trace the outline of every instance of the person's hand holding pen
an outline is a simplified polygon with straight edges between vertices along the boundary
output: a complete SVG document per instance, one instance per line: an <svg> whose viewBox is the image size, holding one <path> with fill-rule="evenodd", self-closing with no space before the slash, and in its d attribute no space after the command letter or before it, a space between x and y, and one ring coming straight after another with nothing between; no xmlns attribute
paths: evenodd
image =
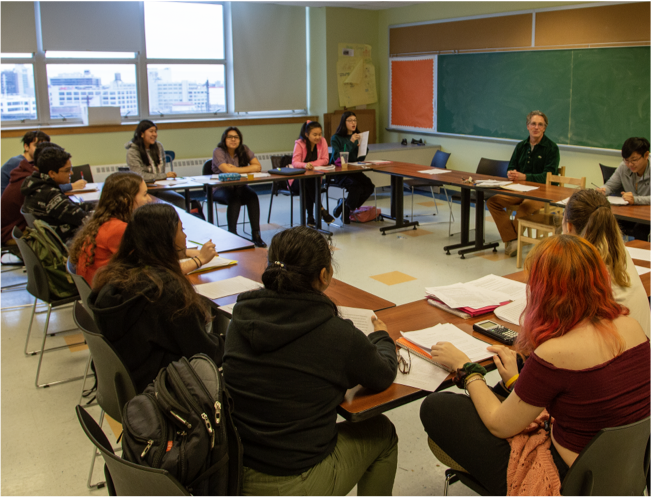
<svg viewBox="0 0 651 497"><path fill-rule="evenodd" d="M83 178L73 183L72 184L72 190L80 190L84 188L86 185L87 183Z"/></svg>
<svg viewBox="0 0 651 497"><path fill-rule="evenodd" d="M215 244L210 240L203 244L203 245L199 251L199 255L198 256L202 263L202 265L207 263L211 261L217 254L215 248Z"/></svg>
<svg viewBox="0 0 651 497"><path fill-rule="evenodd" d="M598 187L595 183L591 183L595 188L596 191L602 194L606 195L606 190L605 186L603 187Z"/></svg>

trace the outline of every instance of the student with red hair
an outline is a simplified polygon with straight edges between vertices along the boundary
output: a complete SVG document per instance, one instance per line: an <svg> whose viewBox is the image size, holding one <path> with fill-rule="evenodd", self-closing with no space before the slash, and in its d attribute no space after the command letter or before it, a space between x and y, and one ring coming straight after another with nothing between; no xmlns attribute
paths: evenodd
<svg viewBox="0 0 651 497"><path fill-rule="evenodd" d="M486 385L482 368L448 342L440 342L432 347L432 355L438 362L458 371L458 383L470 396L447 393L433 393L422 403L420 415L434 453L444 464L469 473L494 495L507 495L507 470L510 474L509 490L512 490L518 444L514 441L530 436L549 450L540 452L541 464L533 469L545 491L559 491L563 478L581 451L601 429L629 424L649 416L650 352L649 342L638 322L628 315L628 309L614 301L608 271L596 248L583 238L569 235L560 235L545 240L533 248L526 262L529 273L527 305L515 349L527 358L519 376L514 354L504 347L489 347L498 354L493 359L506 386L515 385L509 396L502 403ZM540 429L534 436L521 433L544 412L545 408L553 419L550 432Z"/></svg>

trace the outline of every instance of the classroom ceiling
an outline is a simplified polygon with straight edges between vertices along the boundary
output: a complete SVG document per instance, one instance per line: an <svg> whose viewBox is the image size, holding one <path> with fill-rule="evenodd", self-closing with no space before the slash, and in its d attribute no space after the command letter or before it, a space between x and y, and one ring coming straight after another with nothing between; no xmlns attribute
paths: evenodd
<svg viewBox="0 0 651 497"><path fill-rule="evenodd" d="M347 1L288 1L272 2L281 5L287 5L311 7L342 7L359 9L376 10L388 9L397 7L401 7L423 2L393 1Z"/></svg>

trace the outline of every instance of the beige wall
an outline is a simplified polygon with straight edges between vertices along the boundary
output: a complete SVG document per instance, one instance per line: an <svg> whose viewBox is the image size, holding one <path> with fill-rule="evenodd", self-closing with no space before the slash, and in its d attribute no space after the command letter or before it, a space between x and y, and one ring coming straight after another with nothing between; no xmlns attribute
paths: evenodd
<svg viewBox="0 0 651 497"><path fill-rule="evenodd" d="M378 109L380 133L377 138L383 142L397 142L406 137L409 141L413 138L422 139L428 143L440 145L443 151L452 153L448 164L449 168L473 172L482 157L501 160L509 160L516 143L499 142L477 138L459 138L431 135L403 133L385 131L388 126L389 96L388 84L389 80L388 61L389 40L388 36L389 26L393 25L470 16L474 16L558 6L569 4L577 4L585 2L519 2L430 2L380 11L378 22L378 50L383 56L378 73L378 81L380 100ZM599 162L613 166L618 165L621 160L619 152L601 152L589 149L583 151L565 150L561 146L561 165L566 166L566 175L576 177L586 176L588 183L602 184ZM522 140L527 136L523 115L523 125Z"/></svg>
<svg viewBox="0 0 651 497"><path fill-rule="evenodd" d="M478 139L387 132L389 92L388 85L388 30L391 25L557 6L580 2L427 2L414 5L378 11L344 8L309 8L310 47L309 113L320 116L339 108L336 72L338 43L363 43L372 45L372 56L376 71L379 102L367 107L376 109L378 142L398 142L403 138L422 138L430 144L440 145L443 151L452 152L448 167L466 171L474 171L481 157L509 159L515 144ZM131 132L56 136L54 140L73 154L75 164L89 163L93 165L121 163L125 161L124 145L131 137ZM210 156L224 128L211 128L160 130L159 139L166 149L174 150L179 158L196 158ZM295 124L241 126L245 143L258 153L291 150L301 127ZM620 162L619 153L596 152L588 149L584 152L566 151L561 148L561 164L566 166L568 176L587 176L589 182L601 183L598 162L613 166ZM1 141L1 162L23 151L19 138L6 138ZM522 138L526 136L524 124Z"/></svg>

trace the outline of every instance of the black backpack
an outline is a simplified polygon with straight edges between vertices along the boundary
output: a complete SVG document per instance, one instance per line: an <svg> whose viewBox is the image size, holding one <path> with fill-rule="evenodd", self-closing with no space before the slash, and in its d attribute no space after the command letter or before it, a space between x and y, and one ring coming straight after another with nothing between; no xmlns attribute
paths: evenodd
<svg viewBox="0 0 651 497"><path fill-rule="evenodd" d="M197 354L189 360L184 357L162 369L152 384L125 405L122 418L123 426L122 446L124 459L140 465L168 470L193 495L239 495L242 470L242 446L231 416L232 400L225 388L222 375L213 361L206 354Z"/></svg>

